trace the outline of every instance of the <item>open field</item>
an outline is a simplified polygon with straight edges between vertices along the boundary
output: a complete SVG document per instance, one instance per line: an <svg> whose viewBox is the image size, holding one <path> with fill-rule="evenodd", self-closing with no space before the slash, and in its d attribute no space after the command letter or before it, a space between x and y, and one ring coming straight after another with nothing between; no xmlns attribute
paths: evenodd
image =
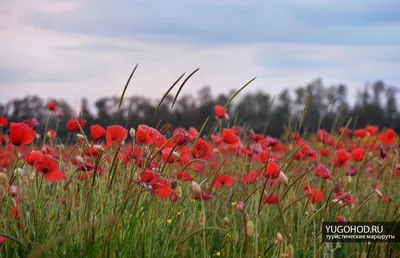
<svg viewBox="0 0 400 258"><path fill-rule="evenodd" d="M0 120L1 134L0 166L4 168L0 178L2 185L0 189L0 257L321 257L400 257L399 243L321 243L321 221L357 221L399 221L399 183L400 171L396 133L391 129L381 129L371 126L352 131L346 126L331 132L321 130L304 138L295 131L288 131L279 139L252 132L251 128L230 124L223 106L215 106L215 116L207 122L215 124L210 134L203 132L201 128L179 129L167 125L154 128L144 125L129 129L119 125L105 127L87 124L83 119L73 118L66 124L57 124L57 128L48 128L47 133L38 137L35 120L8 122L3 116ZM56 142L58 127L67 127L70 134L66 143ZM48 103L49 112L55 112L57 103ZM90 127L90 135L84 135L83 128Z"/></svg>

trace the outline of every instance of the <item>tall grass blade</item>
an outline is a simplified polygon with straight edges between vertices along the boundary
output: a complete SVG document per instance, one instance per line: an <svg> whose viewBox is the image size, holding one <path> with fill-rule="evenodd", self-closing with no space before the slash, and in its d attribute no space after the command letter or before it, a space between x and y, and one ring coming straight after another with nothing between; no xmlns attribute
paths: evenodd
<svg viewBox="0 0 400 258"><path fill-rule="evenodd" d="M128 86L131 80L131 79L137 68L139 63L137 63L129 77L125 86L122 94L120 100L118 108L119 111L122 104L122 102L124 98L124 96L126 92Z"/></svg>
<svg viewBox="0 0 400 258"><path fill-rule="evenodd" d="M183 82L179 88L177 94L176 94L172 104L171 107L171 111L173 107L174 106L179 95L183 87L186 83L200 68L198 68L192 72Z"/></svg>

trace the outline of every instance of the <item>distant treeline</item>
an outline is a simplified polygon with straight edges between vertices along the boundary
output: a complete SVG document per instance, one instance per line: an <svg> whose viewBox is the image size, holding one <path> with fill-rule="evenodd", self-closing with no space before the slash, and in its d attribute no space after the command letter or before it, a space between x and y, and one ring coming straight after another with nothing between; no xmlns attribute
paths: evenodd
<svg viewBox="0 0 400 258"><path fill-rule="evenodd" d="M329 130L343 126L353 116L353 122L350 129L354 127L361 127L372 124L382 127L390 127L400 132L400 118L397 108L397 87L389 86L382 81L377 81L371 84L366 84L363 89L350 98L357 100L355 105L350 105L348 101L348 87L342 84L326 86L321 79L317 79L292 91L285 89L275 97L261 91L248 93L244 89L228 107L230 125L235 124L245 125L257 132L266 133L275 137L281 136L287 128L297 129L305 105L307 102L307 112L303 124L302 131L313 132L321 128ZM118 109L120 96L108 97L101 98L95 102L95 109L89 107L88 102L84 97L81 101L80 115L89 125L98 123L103 126L118 124L135 128L140 124L145 124L155 127L169 123L174 127L181 127L185 128L194 127L199 129L207 118L210 118L204 130L210 130L215 121L213 108L215 104L225 105L229 98L237 91L233 90L225 94L213 95L210 86L205 86L194 95L180 95L171 111L174 95L167 96L155 114L154 112L160 99L151 99L139 96L126 96L120 109ZM47 107L48 99L44 100L38 96L28 96L23 98L11 100L4 104L0 105L0 115L6 115L10 121L21 121L34 117L41 123L37 132L43 132L47 118L50 112L49 128L55 128L57 119L55 114L48 111ZM65 139L68 134L65 124L72 116L76 116L68 103L64 100L56 100L59 110L63 111L64 115L59 122L58 136ZM310 100L306 101L311 93Z"/></svg>

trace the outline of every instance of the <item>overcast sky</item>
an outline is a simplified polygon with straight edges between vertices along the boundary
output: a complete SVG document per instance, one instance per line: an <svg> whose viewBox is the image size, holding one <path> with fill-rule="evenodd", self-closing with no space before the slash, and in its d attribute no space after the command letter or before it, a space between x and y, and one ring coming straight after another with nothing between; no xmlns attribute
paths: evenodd
<svg viewBox="0 0 400 258"><path fill-rule="evenodd" d="M0 102L30 94L38 94L46 98L51 96L75 102L84 96L93 101L99 97L115 94L119 96L132 69L136 63L140 63L126 94L138 94L159 98L174 81L184 72L189 73L197 68L201 69L185 86L183 93L195 92L205 84L211 85L215 92L227 92L233 88L238 88L256 75L257 79L247 90L263 89L273 94L285 88L294 88L320 76L328 83L345 83L354 89L369 81L384 79L388 84L400 86L400 0L241 0L140 0L88 0L72 1L50 0L0 0Z"/></svg>

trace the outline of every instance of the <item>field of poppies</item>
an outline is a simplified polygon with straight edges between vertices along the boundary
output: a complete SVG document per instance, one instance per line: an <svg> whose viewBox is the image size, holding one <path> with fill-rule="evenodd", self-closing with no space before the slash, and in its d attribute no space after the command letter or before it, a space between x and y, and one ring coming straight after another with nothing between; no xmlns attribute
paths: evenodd
<svg viewBox="0 0 400 258"><path fill-rule="evenodd" d="M300 128L285 131L281 139L255 133L244 125L232 124L227 115L228 108L216 105L215 115L206 122L215 124L210 132L203 132L203 128L173 128L169 124L155 128L143 124L135 128L126 128L122 125L103 126L98 124L87 124L84 118L72 117L67 124L57 124L57 128L47 128L47 132L36 132L37 124L47 122L34 119L23 121L8 121L6 117L0 117L0 218L0 257L400 257L400 245L395 243L321 243L321 221L337 221L344 223L351 221L400 221L399 196L400 165L396 133L391 128L378 128L372 125L352 131L350 127L351 120L340 128L329 131L321 129L317 133L300 135ZM57 141L57 129L61 127L67 127L70 134L66 142ZM49 115L58 116L56 102L48 102ZM89 128L90 135L84 135L84 128Z"/></svg>

